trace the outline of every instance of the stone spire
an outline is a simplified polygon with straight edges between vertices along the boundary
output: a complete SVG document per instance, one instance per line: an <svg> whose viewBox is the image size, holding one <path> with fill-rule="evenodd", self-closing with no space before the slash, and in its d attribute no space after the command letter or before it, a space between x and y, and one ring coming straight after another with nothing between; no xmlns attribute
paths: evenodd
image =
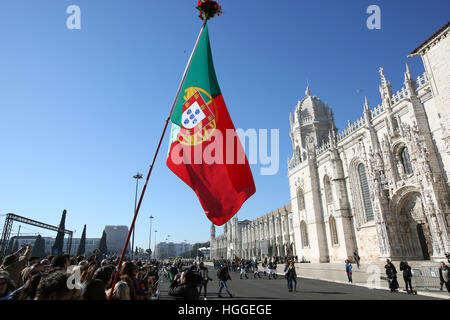
<svg viewBox="0 0 450 320"><path fill-rule="evenodd" d="M384 68L380 67L379 71L381 79L381 84L379 88L380 93L383 103L384 106L389 110L391 106L392 90L391 84L390 82L386 80L386 78L384 74Z"/></svg>
<svg viewBox="0 0 450 320"><path fill-rule="evenodd" d="M372 114L371 112L369 103L367 98L365 95L364 110L364 114L367 125L371 126L370 125L372 124L371 119L372 121Z"/></svg>
<svg viewBox="0 0 450 320"><path fill-rule="evenodd" d="M406 64L405 80L405 81L413 79L412 78L412 74L409 67L407 63Z"/></svg>
<svg viewBox="0 0 450 320"><path fill-rule="evenodd" d="M213 222L211 225L210 232L211 241L212 240L216 239L215 238L215 226Z"/></svg>
<svg viewBox="0 0 450 320"><path fill-rule="evenodd" d="M406 68L404 84L408 92L410 97L416 95L416 83L413 78L412 75L412 74L407 63L406 64Z"/></svg>
<svg viewBox="0 0 450 320"><path fill-rule="evenodd" d="M384 69L385 68L381 67L380 66L379 71L381 78L381 87L383 88L387 88L388 83L384 74Z"/></svg>

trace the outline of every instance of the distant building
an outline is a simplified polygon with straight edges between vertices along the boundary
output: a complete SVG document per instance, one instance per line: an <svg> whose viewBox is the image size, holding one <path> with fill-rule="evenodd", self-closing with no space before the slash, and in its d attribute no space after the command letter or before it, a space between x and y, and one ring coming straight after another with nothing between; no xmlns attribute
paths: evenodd
<svg viewBox="0 0 450 320"><path fill-rule="evenodd" d="M199 248L198 251L201 252L202 255L204 260L210 260L210 249L211 249L210 247L206 248L207 247L201 247L203 248Z"/></svg>
<svg viewBox="0 0 450 320"><path fill-rule="evenodd" d="M271 258L275 256L281 256L296 255L296 250L294 237L293 216L291 205L287 205L252 221L249 220L239 221L236 216L224 225L223 234L216 237L215 228L214 224L211 225L210 234L210 259L219 259L223 258L230 259L238 258L249 259L255 258L263 260L265 258Z"/></svg>
<svg viewBox="0 0 450 320"><path fill-rule="evenodd" d="M122 252L128 233L129 230L127 226L105 226L106 238L108 252L112 253L116 253L120 254ZM128 245L127 252L131 251L130 245Z"/></svg>
<svg viewBox="0 0 450 320"><path fill-rule="evenodd" d="M176 257L188 251L192 250L192 245L187 243L172 243L162 242L157 244L155 250L154 254L154 258L157 259L161 257L161 256L168 257Z"/></svg>

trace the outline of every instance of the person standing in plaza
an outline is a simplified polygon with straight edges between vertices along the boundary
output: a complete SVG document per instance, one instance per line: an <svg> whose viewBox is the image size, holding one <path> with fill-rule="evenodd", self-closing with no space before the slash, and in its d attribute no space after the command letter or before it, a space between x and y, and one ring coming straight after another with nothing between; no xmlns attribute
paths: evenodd
<svg viewBox="0 0 450 320"><path fill-rule="evenodd" d="M346 260L345 261L345 268L348 279L349 282L352 283L352 265L348 259Z"/></svg>
<svg viewBox="0 0 450 320"><path fill-rule="evenodd" d="M354 259L357 265L358 270L360 267L360 260L361 260L357 252L355 250L354 255Z"/></svg>
<svg viewBox="0 0 450 320"><path fill-rule="evenodd" d="M207 293L207 289L208 281L212 280L213 279L209 278L208 271L207 267L205 267L203 262L201 262L199 266L199 274L201 278L201 282L199 290L199 295L201 295L202 289L203 287L204 293L204 299L206 300Z"/></svg>
<svg viewBox="0 0 450 320"><path fill-rule="evenodd" d="M223 288L225 288L230 298L232 297L232 293L230 292L228 287L227 285L227 281L230 280L231 282L231 278L229 274L228 268L229 267L225 264L219 271L217 275L220 282L220 286L219 290L218 295L219 298L223 298L222 297L221 293Z"/></svg>
<svg viewBox="0 0 450 320"><path fill-rule="evenodd" d="M445 285L446 288L449 294L450 294L450 276L449 267L444 263L446 262L442 262L440 263L439 274L440 282L441 286Z"/></svg>
<svg viewBox="0 0 450 320"><path fill-rule="evenodd" d="M407 261L402 261L400 264L400 271L403 271L403 277L405 284L407 293L410 294L414 293L412 286L412 274L411 267L409 266Z"/></svg>
<svg viewBox="0 0 450 320"><path fill-rule="evenodd" d="M387 264L385 265L386 273L388 279L389 287L391 291L391 293L396 292L396 291L399 287L399 285L397 279L397 272L395 267L391 261L392 260L387 259L386 262Z"/></svg>
<svg viewBox="0 0 450 320"><path fill-rule="evenodd" d="M286 279L287 279L287 283L289 292L296 292L296 287L297 283L296 279L297 277L294 263L292 260L291 262L287 264L284 270Z"/></svg>

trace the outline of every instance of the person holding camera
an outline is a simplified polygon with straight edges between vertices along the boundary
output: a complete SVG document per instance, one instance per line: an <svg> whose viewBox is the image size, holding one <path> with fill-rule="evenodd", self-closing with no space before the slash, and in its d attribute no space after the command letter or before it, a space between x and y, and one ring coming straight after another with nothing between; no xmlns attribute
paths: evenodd
<svg viewBox="0 0 450 320"><path fill-rule="evenodd" d="M199 293L197 287L197 280L194 272L190 270L186 270L180 275L176 275L173 281L170 286L169 295L186 300L199 300Z"/></svg>

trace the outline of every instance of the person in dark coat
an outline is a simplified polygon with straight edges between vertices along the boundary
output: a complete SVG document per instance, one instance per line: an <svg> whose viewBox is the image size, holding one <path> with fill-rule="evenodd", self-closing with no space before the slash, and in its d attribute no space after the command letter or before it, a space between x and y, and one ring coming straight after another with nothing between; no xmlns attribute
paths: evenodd
<svg viewBox="0 0 450 320"><path fill-rule="evenodd" d="M441 287L444 285L449 293L450 295L450 272L449 267L444 263L446 262L441 262L440 265L439 271L439 275Z"/></svg>
<svg viewBox="0 0 450 320"><path fill-rule="evenodd" d="M386 261L387 263L385 266L387 278L388 278L389 287L392 293L397 291L396 290L400 287L399 286L397 279L397 272L395 267L392 263L391 260L387 259Z"/></svg>
<svg viewBox="0 0 450 320"><path fill-rule="evenodd" d="M207 267L205 267L203 262L200 262L199 269L199 274L201 278L201 282L199 288L199 295L201 294L202 290L203 288L204 290L204 298L206 301L207 293L207 289L208 281L212 280L209 276Z"/></svg>
<svg viewBox="0 0 450 320"><path fill-rule="evenodd" d="M190 270L186 270L188 271L183 272L180 277L179 275L175 276L174 280L170 286L169 295L186 300L199 300L199 293L197 288L196 277L195 273Z"/></svg>
<svg viewBox="0 0 450 320"><path fill-rule="evenodd" d="M287 279L288 287L289 292L296 292L296 287L297 283L296 279L297 277L294 263L293 261L286 265L286 266L284 270L286 279Z"/></svg>
<svg viewBox="0 0 450 320"><path fill-rule="evenodd" d="M403 271L403 277L405 284L407 293L410 294L410 293L414 293L412 286L412 274L411 267L409 266L407 261L402 261L400 264L400 271Z"/></svg>
<svg viewBox="0 0 450 320"><path fill-rule="evenodd" d="M360 267L360 261L361 259L356 251L354 253L354 259L357 265L358 270Z"/></svg>
<svg viewBox="0 0 450 320"><path fill-rule="evenodd" d="M229 266L225 265L219 270L217 275L220 282L220 286L218 294L218 297L222 298L221 293L223 288L225 288L229 296L232 297L232 293L230 292L228 287L227 285L227 281L230 280L231 282L231 278L229 274L228 267Z"/></svg>

